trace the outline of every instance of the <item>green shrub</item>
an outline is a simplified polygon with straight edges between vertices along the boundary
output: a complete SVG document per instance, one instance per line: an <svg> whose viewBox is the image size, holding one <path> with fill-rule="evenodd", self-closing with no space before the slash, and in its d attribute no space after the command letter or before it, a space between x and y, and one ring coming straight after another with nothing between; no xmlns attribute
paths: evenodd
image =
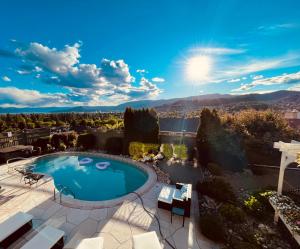
<svg viewBox="0 0 300 249"><path fill-rule="evenodd" d="M203 182L197 184L197 190L200 194L206 195L218 201L223 202L235 202L236 198L232 188L231 185L227 182L220 178L214 178L211 180L207 180Z"/></svg>
<svg viewBox="0 0 300 249"><path fill-rule="evenodd" d="M136 160L143 157L143 143L137 142L131 142L129 145L129 155L135 160Z"/></svg>
<svg viewBox="0 0 300 249"><path fill-rule="evenodd" d="M200 227L202 234L206 236L208 238L214 241L221 242L223 242L225 239L225 235L224 226L222 220L218 215L207 214L205 215L200 217Z"/></svg>
<svg viewBox="0 0 300 249"><path fill-rule="evenodd" d="M143 152L147 154L157 154L159 151L159 144L145 143L143 143Z"/></svg>
<svg viewBox="0 0 300 249"><path fill-rule="evenodd" d="M241 223L245 221L245 214L242 209L231 204L224 204L220 209L220 214L226 219L234 223Z"/></svg>
<svg viewBox="0 0 300 249"><path fill-rule="evenodd" d="M186 160L188 156L187 155L187 149L186 145L182 144L180 145L174 145L174 152L177 156L177 157L181 159Z"/></svg>
<svg viewBox="0 0 300 249"><path fill-rule="evenodd" d="M207 165L207 169L209 170L211 174L217 176L221 176L223 175L223 171L221 167L218 164L214 163L208 163Z"/></svg>
<svg viewBox="0 0 300 249"><path fill-rule="evenodd" d="M270 205L268 199L272 192L268 191L265 191L261 192L255 192L248 198L244 201L244 206L247 212L253 216L259 218L265 218L268 211L269 209L270 211Z"/></svg>
<svg viewBox="0 0 300 249"><path fill-rule="evenodd" d="M139 159L146 155L151 154L157 154L158 150L159 150L159 146L158 144L154 144L137 142L131 142L129 145L129 155L135 160Z"/></svg>
<svg viewBox="0 0 300 249"><path fill-rule="evenodd" d="M168 159L172 158L173 156L173 150L171 145L169 144L162 144L162 149L164 156Z"/></svg>

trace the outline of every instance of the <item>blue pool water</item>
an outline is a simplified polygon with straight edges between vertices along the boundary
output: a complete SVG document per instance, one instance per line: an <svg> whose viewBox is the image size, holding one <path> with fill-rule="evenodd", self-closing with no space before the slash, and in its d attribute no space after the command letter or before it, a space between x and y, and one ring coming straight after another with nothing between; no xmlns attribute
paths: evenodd
<svg viewBox="0 0 300 249"><path fill-rule="evenodd" d="M57 189L61 189L64 185L74 193L76 199L91 201L95 201L110 200L127 194L139 188L147 181L148 177L147 173L133 165L118 161L99 157L79 154L81 156L71 155L55 155L38 158L34 163L33 171L37 173L43 173L52 176ZM108 162L111 164L105 169L100 170L95 165L100 162ZM85 164L79 163L83 158L89 158L93 161Z"/></svg>

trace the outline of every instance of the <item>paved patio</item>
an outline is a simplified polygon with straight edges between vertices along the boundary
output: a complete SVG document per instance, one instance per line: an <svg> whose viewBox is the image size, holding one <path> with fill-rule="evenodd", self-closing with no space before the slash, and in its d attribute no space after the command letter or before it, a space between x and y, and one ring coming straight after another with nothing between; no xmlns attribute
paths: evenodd
<svg viewBox="0 0 300 249"><path fill-rule="evenodd" d="M15 249L19 248L37 233L41 229L47 224L65 231L66 235L65 240L65 248L74 248L81 239L100 236L104 238L104 249L132 249L132 235L143 233L150 231L156 231L163 247L168 249L170 248L160 235L158 225L155 219L150 217L143 209L141 203L138 199L124 201L123 204L113 207L89 210L77 209L64 206L58 203L58 200L54 201L51 182L46 180L41 181L38 186L26 187L24 182L20 182L20 175L6 172L6 165L0 166L0 184L3 188L0 191L0 222L19 211L28 212L34 216L33 229L18 240L10 247ZM178 249L214 249L219 247L208 240L199 232L197 218L198 214L197 201L197 195L193 192L192 211L191 218L186 220L184 229L182 226L182 218L175 216L173 220L173 224L170 223L170 212L157 208L157 198L161 189L163 184L157 182L151 189L142 196L146 208L159 217L163 235L166 238Z"/></svg>

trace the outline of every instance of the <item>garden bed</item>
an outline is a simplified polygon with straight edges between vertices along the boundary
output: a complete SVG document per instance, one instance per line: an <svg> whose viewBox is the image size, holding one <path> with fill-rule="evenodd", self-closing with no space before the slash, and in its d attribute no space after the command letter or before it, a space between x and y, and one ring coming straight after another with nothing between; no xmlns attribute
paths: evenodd
<svg viewBox="0 0 300 249"><path fill-rule="evenodd" d="M275 192L269 197L269 201L272 207L274 208L275 212L289 231L295 240L298 244L300 247L300 207L296 205L292 199L286 196L277 196L276 192Z"/></svg>

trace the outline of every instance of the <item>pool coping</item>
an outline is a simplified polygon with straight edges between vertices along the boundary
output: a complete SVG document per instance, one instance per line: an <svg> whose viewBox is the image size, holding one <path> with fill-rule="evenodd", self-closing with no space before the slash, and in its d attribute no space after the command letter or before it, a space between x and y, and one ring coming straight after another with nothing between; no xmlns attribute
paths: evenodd
<svg viewBox="0 0 300 249"><path fill-rule="evenodd" d="M74 151L70 152L57 152L34 157L19 161L15 162L9 164L9 166L18 166L30 163L39 158L55 155L76 155L81 154L93 156L98 156L104 158L115 160L127 163L132 165L142 170L147 173L148 177L147 181L140 187L135 191L137 194L142 195L149 190L154 186L157 180L157 176L154 170L148 165L132 160L132 159L120 156L95 152L81 152ZM138 198L136 194L131 193L121 197L109 200L101 201L88 201L76 199L62 194L62 200L60 203L58 198L55 199L62 205L68 207L82 209L93 209L108 208L116 206L121 204L125 201L132 201ZM47 180L49 181L49 187L53 193L56 189L54 181L51 175L45 175Z"/></svg>

